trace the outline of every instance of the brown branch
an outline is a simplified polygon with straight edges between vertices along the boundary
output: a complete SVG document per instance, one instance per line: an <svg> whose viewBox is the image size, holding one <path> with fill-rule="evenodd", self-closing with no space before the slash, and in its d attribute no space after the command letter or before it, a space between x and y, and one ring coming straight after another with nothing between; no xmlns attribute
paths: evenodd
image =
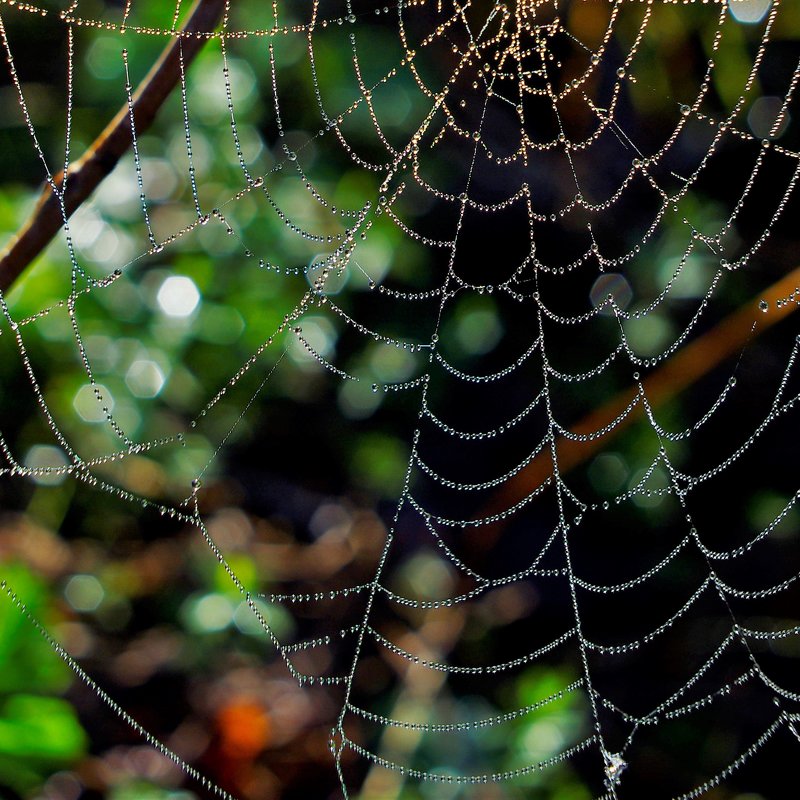
<svg viewBox="0 0 800 800"><path fill-rule="evenodd" d="M151 126L160 108L180 80L180 59L181 47L185 66L191 62L208 39L208 35L187 35L191 32L206 33L214 30L226 7L226 0L197 0L182 31L164 50L133 96L133 109L137 134L141 134ZM82 157L69 168L64 202L66 217L71 216L114 168L119 160L132 144L130 111L126 102ZM46 247L65 223L58 197L48 183L44 189L33 212L25 224L0 252L0 292L7 292L16 280ZM60 190L64 183L63 171L52 180Z"/></svg>
<svg viewBox="0 0 800 800"><path fill-rule="evenodd" d="M725 359L739 352L751 338L759 335L797 309L797 303L784 302L778 307L778 301L791 296L800 281L800 266L774 284L757 298L743 305L711 329L680 350L670 359L641 382L650 407L656 409L694 383ZM483 517L503 511L526 497L553 474L551 451L545 450L496 492L478 516ZM556 442L559 473L563 474L587 460L611 439L641 417L644 410L641 402L606 435L585 442L559 437ZM573 425L572 432L580 434L593 433L612 423L628 406L638 393L638 387L628 387ZM503 527L501 521L493 525L493 535L482 534L482 545L490 543ZM760 311L762 300L768 304L768 313Z"/></svg>

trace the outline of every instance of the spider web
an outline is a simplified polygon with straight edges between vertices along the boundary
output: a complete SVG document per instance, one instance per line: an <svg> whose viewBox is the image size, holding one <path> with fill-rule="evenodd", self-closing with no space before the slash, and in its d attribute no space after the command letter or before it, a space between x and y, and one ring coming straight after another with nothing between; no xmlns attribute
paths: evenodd
<svg viewBox="0 0 800 800"><path fill-rule="evenodd" d="M27 393L64 458L59 466L26 463L3 432L4 480L61 477L193 528L224 568L291 676L310 691L322 687L339 703L330 735L331 762L344 796L395 796L404 782L481 794L487 785L544 792L574 770L595 797L706 795L743 772L753 785L777 764L787 771L797 742L796 620L785 618L797 588L795 436L797 336L784 321L800 299L787 242L800 161L793 112L800 65L771 79L780 88L763 90L790 3L702 4L415 1L403 3L274 1L259 28L238 25L236 7L227 7L219 31L181 34L181 3L157 21L138 19L135 1L96 17L74 2L58 16L68 42L65 167L69 165L74 66L96 30L119 41L133 135L132 169L142 220L137 256L95 273L75 242L85 218L64 219L65 279L60 300L23 317L2 297L4 358L15 358L27 380ZM329 387L330 418L366 419L384 404L406 416L409 453L384 536L357 583L331 572L308 586L257 594L210 532L203 495L238 429L262 406L279 376L292 370ZM296 299L290 308L245 321L252 350L181 422L148 441L134 436L95 375L96 353L82 326L81 306L121 292L210 230L231 241L237 264L253 287L288 282ZM162 40L192 35L209 38L231 130L231 190L210 206L194 163L192 69L181 60L182 215L168 231L156 224L133 106L131 68L124 45L132 36ZM65 315L101 436L65 435L62 410L50 407L26 333L54 315ZM205 428L217 446L185 479L183 497L173 501L126 485L125 466L141 457L165 458ZM228 62L239 50L267 88L275 161L251 158L237 118L237 75ZM33 5L2 3L0 28L12 85L46 179L57 193L52 159L40 145L15 61L11 17L48 12ZM229 797L143 728L83 670L4 582L9 597L103 701L208 790ZM488 704L517 675L549 665L565 666L572 679L504 712ZM677 17L695 32L692 78L673 83L664 35ZM745 522L744 500L763 486L782 492L783 505L758 526ZM159 302L180 318L194 285L177 271L163 282ZM540 715L551 738L508 753L509 730ZM308 129L308 108L282 77L300 60L308 78L318 123ZM342 204L332 187L337 175L354 168L363 176L359 203ZM298 616L298 635L288 642L276 632L270 608ZM686 732L727 735L726 745L706 753ZM745 38L751 60L729 75L731 45ZM253 217L278 221L269 240L254 234ZM467 718L435 697L472 698ZM658 759L690 765L666 783ZM661 87L646 83L654 60L668 76ZM321 71L320 54L337 53L340 70ZM383 237L394 244L391 256L373 245ZM691 387L683 407L673 398Z"/></svg>

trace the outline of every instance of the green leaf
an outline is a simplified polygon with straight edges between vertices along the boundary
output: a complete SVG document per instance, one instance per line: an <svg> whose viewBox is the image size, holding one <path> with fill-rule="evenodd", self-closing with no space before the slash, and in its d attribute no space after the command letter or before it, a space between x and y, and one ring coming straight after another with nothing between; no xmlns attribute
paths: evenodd
<svg viewBox="0 0 800 800"><path fill-rule="evenodd" d="M16 694L6 699L0 708L0 754L19 758L46 761L71 761L86 753L87 737L71 705L63 699L25 694Z"/></svg>

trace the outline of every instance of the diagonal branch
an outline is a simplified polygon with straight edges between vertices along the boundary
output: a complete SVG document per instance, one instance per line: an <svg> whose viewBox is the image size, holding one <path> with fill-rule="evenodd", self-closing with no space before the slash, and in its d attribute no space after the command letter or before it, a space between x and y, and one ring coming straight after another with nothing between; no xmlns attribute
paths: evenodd
<svg viewBox="0 0 800 800"><path fill-rule="evenodd" d="M153 122L159 110L180 79L180 61L181 49L185 64L189 64L203 47L222 16L228 0L197 0L185 25L163 52L133 96L133 111L137 133L145 132ZM132 144L130 109L126 103L81 158L70 167L64 201L66 216L71 216L114 168L119 160ZM29 219L0 252L0 292L7 292L17 279L46 247L62 227L64 220L59 198L50 185L46 185ZM60 190L64 183L63 172L54 177L54 183Z"/></svg>
<svg viewBox="0 0 800 800"><path fill-rule="evenodd" d="M800 279L800 266L771 286L757 298L745 303L711 329L680 350L671 358L642 381L642 388L652 409L658 408L701 378L724 360L741 351L750 339L759 335L798 309L796 303L778 302L792 295ZM553 475L553 465L549 450L545 450L494 494L480 513L481 517L497 513L514 505ZM578 441L561 437L557 441L559 469L562 474L584 462L607 445L608 441L641 417L643 409L641 403L605 436L587 441ZM621 414L638 393L638 386L632 386L624 390L587 415L573 426L574 433L584 434L603 429ZM502 527L502 523L495 523L493 536L483 533L484 546L493 541ZM764 301L769 313L761 313Z"/></svg>

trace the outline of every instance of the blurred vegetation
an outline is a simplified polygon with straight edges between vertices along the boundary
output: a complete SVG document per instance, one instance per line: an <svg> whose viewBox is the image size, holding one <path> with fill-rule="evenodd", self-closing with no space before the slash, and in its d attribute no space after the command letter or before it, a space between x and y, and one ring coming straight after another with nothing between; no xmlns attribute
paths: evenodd
<svg viewBox="0 0 800 800"><path fill-rule="evenodd" d="M220 209L235 235L216 219L149 256L133 159L127 156L70 222L78 261L92 279L123 269L112 285L77 300L81 337L107 407L132 441L169 443L98 466L96 474L152 503L178 504L191 494L191 480L202 473L202 504L210 532L245 585L254 593L289 585L357 584L367 580L406 470L414 402L370 388L419 375L419 355L371 341L357 343L323 309L302 318L303 334L319 353L362 380L334 382L293 337L276 341L211 411L200 416L204 405L291 314L330 247L299 238L253 193L231 203L243 180L232 139L218 42L212 41L189 70L187 88L193 152L202 210ZM138 721L222 785L249 800L333 795L326 730L337 705L322 687L300 690L271 655L259 624L195 530L58 473L28 479L0 478L0 556L3 577L35 616ZM0 605L0 795L43 800L188 800L203 794L179 770L144 744L86 689L11 601ZM63 240L56 240L4 299L17 321L52 308L25 328L25 347L44 398L66 438L89 460L117 450L120 442L87 381L63 299L69 295L71 278ZM343 223L319 206L289 170L271 171L286 158L277 134L264 39L231 41L227 55L238 137L251 175L270 175L269 191L297 224L332 238ZM314 134L320 123L302 35L274 41L288 141L320 192L340 209L357 208L380 195L375 175L333 157ZM73 159L82 153L125 100L122 47L126 47L135 86L163 48L165 38L76 26L71 143ZM37 135L50 165L63 163L67 32L53 0L43 20L4 3L0 8ZM652 120L695 89L712 20L703 8L677 6L660 9L658 28L644 45L626 103ZM433 734L398 746L417 750L429 770L453 762L474 773L490 764L509 770L560 752L588 734L591 718L583 696L573 692L536 715L518 718L508 739L488 737L486 752L445 753ZM357 251L362 270L348 269L330 298L401 335L414 332L416 319L379 317L369 285L390 273L395 283L411 289L427 287L433 256L380 219ZM175 92L139 144L149 212L157 238L193 223L180 96ZM61 467L68 462L37 409L6 320L0 338L0 417L3 435L13 453L28 467ZM22 226L38 196L43 174L6 72L0 82L0 244ZM442 330L443 353L470 366L507 344L516 333L495 296L463 295ZM577 676L565 665L524 670L490 700L434 694L423 702L456 719L476 718L527 705L563 689ZM638 483L650 432L636 427L587 465L585 480L602 497ZM345 108L358 94L343 36L329 36L314 51L321 92L330 108ZM715 102L728 109L740 91L755 37L744 25L727 36L718 60ZM400 139L420 116L421 98L405 77L375 103L389 135ZM567 763L546 784L532 775L507 797L585 799L593 795ZM679 222L657 242L653 270L630 278L636 296L667 281L686 232ZM660 352L679 330L680 319L658 314L625 325L644 356ZM402 56L389 26L378 19L362 39L370 69L381 75ZM424 564L424 551L395 566L390 582L421 580L417 590L444 591L456 578ZM746 511L755 529L772 519L791 494L786 486L758 486ZM499 661L506 646L488 603L484 627L467 633L467 647L494 648ZM685 299L705 294L713 266L699 255L675 293ZM771 38L786 45L784 64L799 50L800 10L784 13ZM174 11L159 0L135 0L131 23L165 25ZM263 3L238 3L232 11L233 28L263 28L268 14ZM276 634L292 639L299 623L281 605L258 601ZM683 209L699 227L723 218L712 196ZM80 0L81 17L119 20L123 4ZM458 786L398 787L402 799L458 797ZM572 3L570 24L593 33L591 4ZM510 592L503 612L510 621L524 616L533 600ZM641 496L631 514L657 520L662 498ZM678 401L664 413L678 426L694 412ZM376 659L371 690L377 697L390 678ZM730 308L752 297L746 288L727 299ZM357 141L364 118L347 131ZM785 526L796 531L795 511Z"/></svg>

